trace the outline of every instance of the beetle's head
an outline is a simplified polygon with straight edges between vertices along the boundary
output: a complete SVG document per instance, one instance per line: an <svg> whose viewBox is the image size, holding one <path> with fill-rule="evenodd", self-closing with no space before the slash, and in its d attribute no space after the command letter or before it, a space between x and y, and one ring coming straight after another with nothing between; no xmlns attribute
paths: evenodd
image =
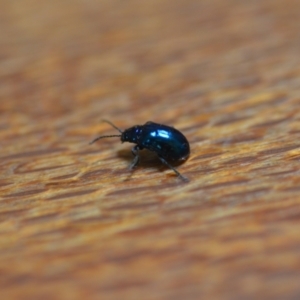
<svg viewBox="0 0 300 300"><path fill-rule="evenodd" d="M141 126L137 125L123 131L121 137L121 141L123 142L138 143L139 138L141 133Z"/></svg>

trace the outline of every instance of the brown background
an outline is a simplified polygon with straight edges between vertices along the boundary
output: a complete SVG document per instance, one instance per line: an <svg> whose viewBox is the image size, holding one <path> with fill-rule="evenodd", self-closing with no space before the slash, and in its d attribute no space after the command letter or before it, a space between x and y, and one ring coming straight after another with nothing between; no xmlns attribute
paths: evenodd
<svg viewBox="0 0 300 300"><path fill-rule="evenodd" d="M300 119L299 115L300 101L300 0L243 1L228 0L80 1L63 0L23 1L1 0L0 21L0 127L1 131L0 190L0 269L1 299L300 299L300 186ZM99 121L107 118L123 129L151 120L171 125L181 130L190 141L192 152L189 160L177 169L191 180L188 184L183 183L151 154L143 152L141 165L132 173L127 168L132 158L129 144L121 144L118 139L103 140L93 145L87 144L99 134L115 134L116 130Z"/></svg>

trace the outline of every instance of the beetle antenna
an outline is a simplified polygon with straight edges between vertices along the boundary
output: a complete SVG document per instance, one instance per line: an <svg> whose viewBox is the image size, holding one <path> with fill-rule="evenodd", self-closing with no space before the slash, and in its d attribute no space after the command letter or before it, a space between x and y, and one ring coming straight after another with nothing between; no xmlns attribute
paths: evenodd
<svg viewBox="0 0 300 300"><path fill-rule="evenodd" d="M110 125L121 133L123 133L123 131L111 122L105 119L102 120L102 121L107 123L110 124Z"/></svg>
<svg viewBox="0 0 300 300"><path fill-rule="evenodd" d="M92 144L97 141L103 138L116 137L121 137L121 135L107 135L103 136L100 136L91 141L89 144Z"/></svg>
<svg viewBox="0 0 300 300"><path fill-rule="evenodd" d="M100 136L96 138L88 144L92 144L100 139L110 137L120 137L123 135L106 135L104 136ZM106 122L107 123L117 130L122 134L123 132L123 131L111 122L105 119L103 119L102 122Z"/></svg>

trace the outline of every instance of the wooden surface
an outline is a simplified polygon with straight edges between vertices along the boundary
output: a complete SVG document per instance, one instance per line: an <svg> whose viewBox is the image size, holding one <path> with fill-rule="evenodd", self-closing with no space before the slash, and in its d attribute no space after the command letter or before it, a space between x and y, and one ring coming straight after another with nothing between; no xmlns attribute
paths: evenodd
<svg viewBox="0 0 300 300"><path fill-rule="evenodd" d="M0 127L1 131L0 192L0 291L1 299L266 299L300 299L300 140L300 53L299 22L300 0L282 0L259 1L215 0L94 1L48 0L41 1L25 0L21 1L2 0L0 14ZM98 135L117 133L108 125L100 122L104 117L124 129L150 120L174 126L182 131L190 141L192 153L188 161L177 169L191 180L188 184L182 182L152 155L143 152L141 165L132 174L127 168L132 158L130 144L121 144L118 139L103 140L93 145L87 144Z"/></svg>

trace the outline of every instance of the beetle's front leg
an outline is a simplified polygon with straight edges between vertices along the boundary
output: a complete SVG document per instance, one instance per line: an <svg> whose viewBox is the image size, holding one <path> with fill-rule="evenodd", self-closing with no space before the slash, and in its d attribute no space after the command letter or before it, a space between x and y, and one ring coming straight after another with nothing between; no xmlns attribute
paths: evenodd
<svg viewBox="0 0 300 300"><path fill-rule="evenodd" d="M134 158L129 167L130 171L131 170L137 166L139 162L140 159L139 154L139 150L141 150L141 148L137 145L133 147L132 150L131 150L134 157Z"/></svg>

